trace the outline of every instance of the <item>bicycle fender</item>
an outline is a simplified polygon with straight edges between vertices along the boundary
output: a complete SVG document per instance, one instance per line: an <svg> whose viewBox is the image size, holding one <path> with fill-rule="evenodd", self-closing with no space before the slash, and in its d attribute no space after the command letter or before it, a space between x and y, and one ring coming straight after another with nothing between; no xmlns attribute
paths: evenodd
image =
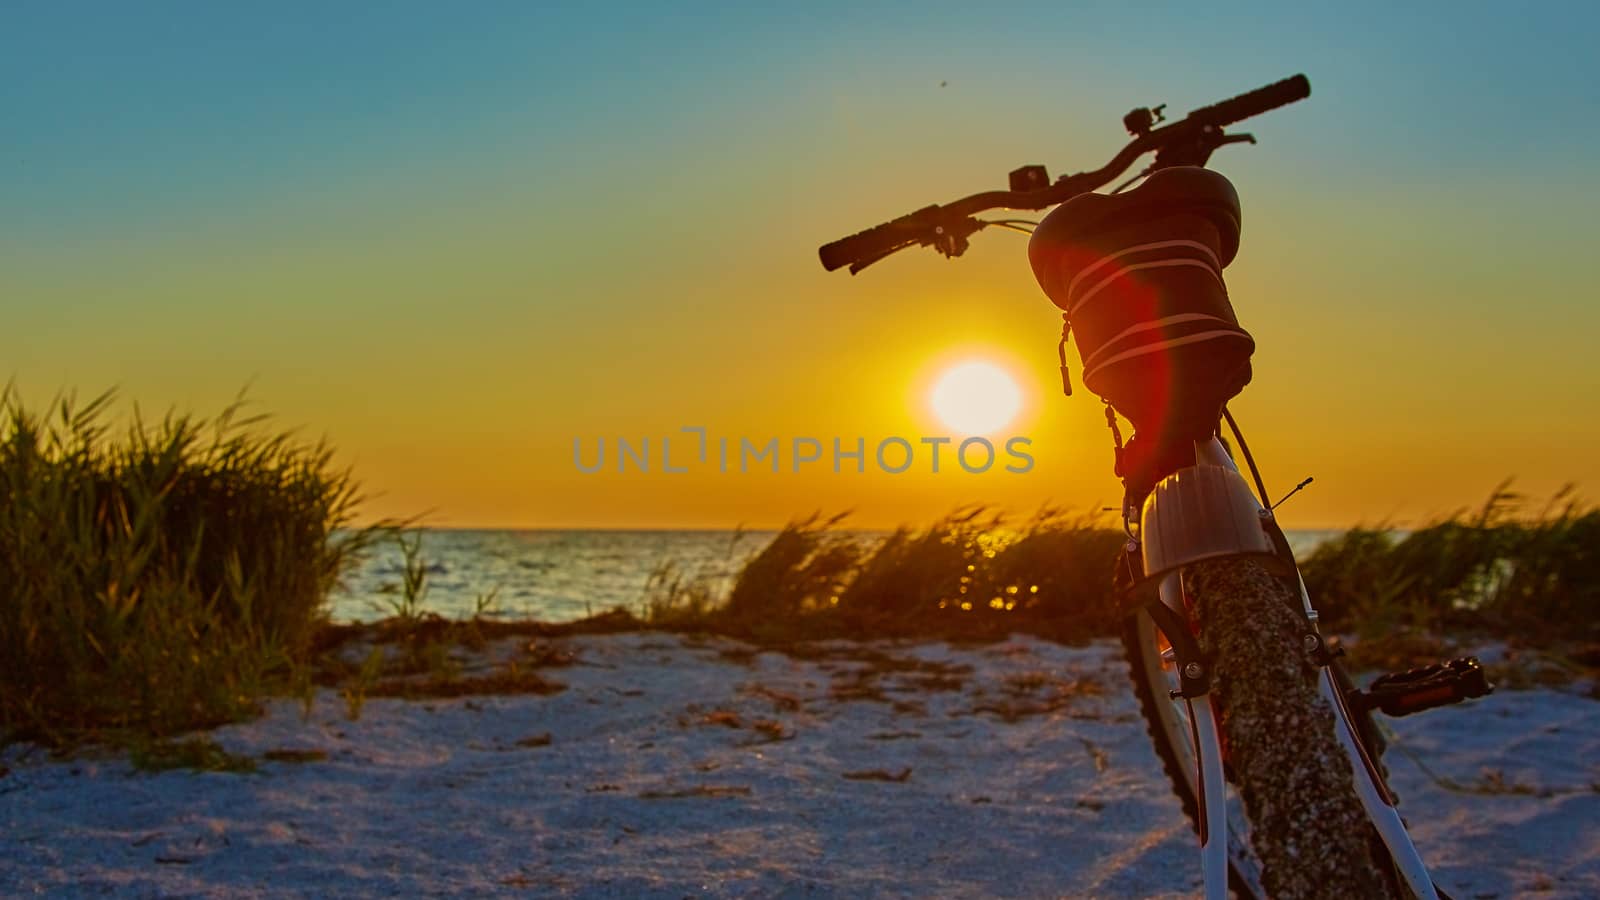
<svg viewBox="0 0 1600 900"><path fill-rule="evenodd" d="M1143 502L1139 528L1144 581L1151 581L1200 561L1242 556L1259 557L1276 572L1284 563L1270 532L1274 524L1270 512L1263 508L1244 479L1229 467L1202 464L1181 469L1160 481Z"/></svg>

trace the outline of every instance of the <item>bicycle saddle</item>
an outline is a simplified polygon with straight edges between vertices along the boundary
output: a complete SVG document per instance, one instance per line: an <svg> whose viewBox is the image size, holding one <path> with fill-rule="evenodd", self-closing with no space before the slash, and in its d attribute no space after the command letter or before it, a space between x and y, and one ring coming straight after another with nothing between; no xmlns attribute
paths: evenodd
<svg viewBox="0 0 1600 900"><path fill-rule="evenodd" d="M1238 252L1241 217L1239 198L1232 184L1221 174L1201 167L1185 166L1158 170L1137 188L1118 194L1083 193L1061 204L1041 221L1029 244L1029 258L1037 279L1051 301L1064 310L1070 309L1069 285L1080 272L1099 261L1103 235L1137 230L1160 220L1188 214L1201 217L1215 227L1215 262L1219 268L1227 266Z"/></svg>
<svg viewBox="0 0 1600 900"><path fill-rule="evenodd" d="M1175 167L1156 171L1142 186L1122 194L1081 194L1064 203L1042 220L1029 245L1029 257L1039 283L1054 304L1064 310L1083 365L1083 384L1133 423L1137 432L1117 466L1130 491L1143 492L1176 467L1192 464L1193 442L1214 434L1223 404L1249 383L1254 340L1240 325L1228 297L1221 270L1232 261L1239 247L1240 207L1236 191L1224 176L1200 167Z"/></svg>

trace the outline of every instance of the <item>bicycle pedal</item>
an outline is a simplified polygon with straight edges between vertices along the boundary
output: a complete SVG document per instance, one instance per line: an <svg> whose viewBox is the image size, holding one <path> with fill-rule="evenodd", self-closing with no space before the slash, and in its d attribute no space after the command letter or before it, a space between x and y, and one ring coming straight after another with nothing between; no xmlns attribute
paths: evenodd
<svg viewBox="0 0 1600 900"><path fill-rule="evenodd" d="M1494 689L1476 657L1463 657L1445 662L1414 668L1404 672L1387 674L1375 679L1369 687L1355 696L1364 709L1376 709L1392 717L1400 717L1490 694Z"/></svg>

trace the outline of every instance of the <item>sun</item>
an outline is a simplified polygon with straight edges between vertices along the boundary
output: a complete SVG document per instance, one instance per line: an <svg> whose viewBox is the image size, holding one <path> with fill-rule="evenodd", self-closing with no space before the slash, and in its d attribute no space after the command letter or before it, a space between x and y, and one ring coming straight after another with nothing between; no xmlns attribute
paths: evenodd
<svg viewBox="0 0 1600 900"><path fill-rule="evenodd" d="M939 375L932 387L929 398L930 405L942 423L956 433L970 435L987 435L1004 427L1014 419L1022 407L1022 390L1010 374L997 364L984 360L969 360L952 366Z"/></svg>

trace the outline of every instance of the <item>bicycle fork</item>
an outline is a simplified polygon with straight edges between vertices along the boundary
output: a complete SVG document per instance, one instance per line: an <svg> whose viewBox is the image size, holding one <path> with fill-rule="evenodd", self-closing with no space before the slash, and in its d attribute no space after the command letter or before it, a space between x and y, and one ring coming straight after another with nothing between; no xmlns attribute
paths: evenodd
<svg viewBox="0 0 1600 900"><path fill-rule="evenodd" d="M1322 665L1319 674L1319 688L1324 699L1335 712L1337 738L1351 763L1353 784L1368 818L1380 836L1397 870L1414 896L1427 900L1438 900L1438 894L1424 863L1411 840L1395 805L1395 800L1362 742L1343 690L1336 682L1331 667ZM1308 610L1311 606L1302 580L1299 590ZM1316 622L1314 610L1311 620L1313 629Z"/></svg>
<svg viewBox="0 0 1600 900"><path fill-rule="evenodd" d="M1180 699L1186 704L1197 769L1196 778L1196 794L1205 895L1208 900L1228 900L1228 859L1229 847L1226 811L1226 787L1219 729L1208 691L1191 697L1180 691L1171 699L1175 702ZM1177 615L1184 615L1180 576L1173 572L1160 582L1160 603ZM1196 661L1183 659L1185 653L1177 658L1180 669ZM1169 635L1169 642L1176 648L1177 644Z"/></svg>

